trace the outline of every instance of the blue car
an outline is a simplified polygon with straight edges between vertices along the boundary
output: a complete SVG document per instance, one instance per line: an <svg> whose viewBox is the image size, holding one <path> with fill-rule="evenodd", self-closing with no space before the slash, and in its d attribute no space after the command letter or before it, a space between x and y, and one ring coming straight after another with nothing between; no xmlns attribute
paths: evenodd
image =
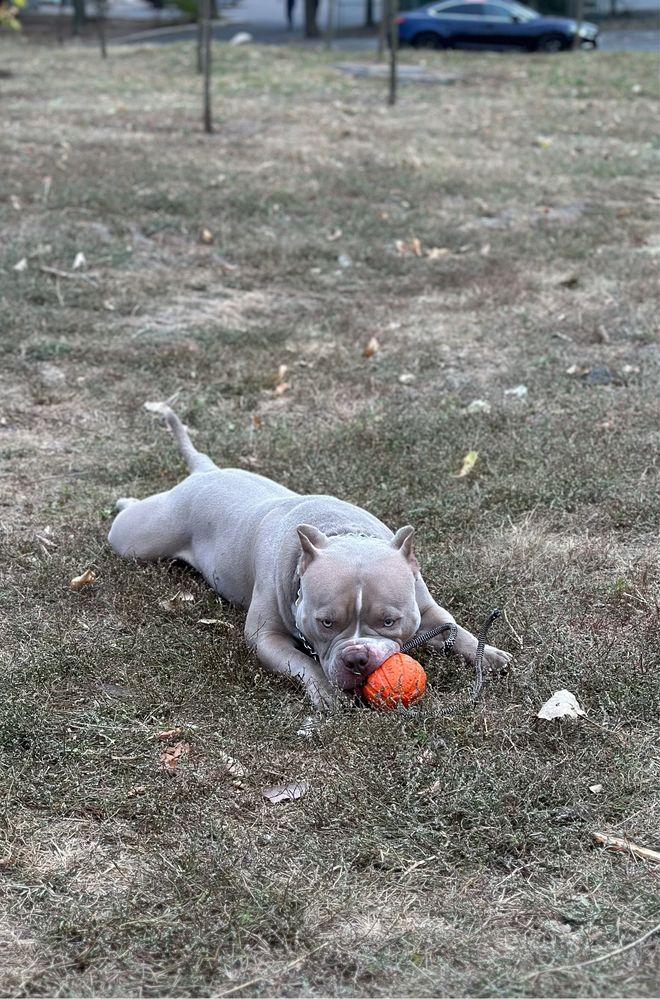
<svg viewBox="0 0 660 999"><path fill-rule="evenodd" d="M596 48L599 30L597 25L587 22L578 23L572 19L541 15L520 3L509 0L495 0L491 2L476 0L445 0L439 3L430 3L421 8L400 14L397 18L399 44L422 48L496 48L513 47L544 52L558 52L574 46Z"/></svg>

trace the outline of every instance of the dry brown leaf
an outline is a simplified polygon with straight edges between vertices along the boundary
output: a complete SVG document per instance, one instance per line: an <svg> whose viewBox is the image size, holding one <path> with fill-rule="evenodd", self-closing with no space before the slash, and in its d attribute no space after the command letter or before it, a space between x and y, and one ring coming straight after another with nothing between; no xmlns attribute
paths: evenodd
<svg viewBox="0 0 660 999"><path fill-rule="evenodd" d="M284 394L291 387L289 382L281 382L275 386L274 393L276 396L280 396Z"/></svg>
<svg viewBox="0 0 660 999"><path fill-rule="evenodd" d="M189 743L183 742L178 742L166 748L160 757L161 766L168 772L175 773L178 763L182 756L189 754L191 748Z"/></svg>
<svg viewBox="0 0 660 999"><path fill-rule="evenodd" d="M156 734L154 738L160 741L168 741L175 738L179 737L182 733L183 730L179 727L176 727L171 729L162 731Z"/></svg>
<svg viewBox="0 0 660 999"><path fill-rule="evenodd" d="M432 247L427 252L427 258L430 260L435 260L444 258L450 255L452 251L448 248L444 247Z"/></svg>
<svg viewBox="0 0 660 999"><path fill-rule="evenodd" d="M297 781L284 785L276 786L262 789L262 795L273 804L278 804L287 801L296 800L304 796L309 789L309 783L306 781Z"/></svg>
<svg viewBox="0 0 660 999"><path fill-rule="evenodd" d="M362 352L362 357L369 358L378 352L380 348L380 344L378 340L375 336L372 336Z"/></svg>
<svg viewBox="0 0 660 999"><path fill-rule="evenodd" d="M194 602L194 596L190 591L184 590L178 590L172 597L159 600L158 603L160 607L169 613L174 613L180 603L190 602Z"/></svg>
<svg viewBox="0 0 660 999"><path fill-rule="evenodd" d="M211 618L199 619L198 624L206 626L219 626L226 631L235 631L235 625L231 622L223 619Z"/></svg>
<svg viewBox="0 0 660 999"><path fill-rule="evenodd" d="M70 589L79 590L92 583L96 580L96 575L91 568L87 568L80 576L72 578L70 581Z"/></svg>
<svg viewBox="0 0 660 999"><path fill-rule="evenodd" d="M229 775L235 778L242 778L247 776L247 770L239 761L224 752L220 752L218 755L224 766L225 772Z"/></svg>
<svg viewBox="0 0 660 999"><path fill-rule="evenodd" d="M414 236L410 241L410 248L412 252L415 256L420 257L423 255L422 247L421 243L419 239Z"/></svg>
<svg viewBox="0 0 660 999"><path fill-rule="evenodd" d="M452 473L452 477L456 477L458 478L467 476L473 469L478 458L478 451L471 450L465 455L461 469L458 473Z"/></svg>
<svg viewBox="0 0 660 999"><path fill-rule="evenodd" d="M253 429L257 429L261 428L263 421L261 415L254 413L251 418L251 424Z"/></svg>

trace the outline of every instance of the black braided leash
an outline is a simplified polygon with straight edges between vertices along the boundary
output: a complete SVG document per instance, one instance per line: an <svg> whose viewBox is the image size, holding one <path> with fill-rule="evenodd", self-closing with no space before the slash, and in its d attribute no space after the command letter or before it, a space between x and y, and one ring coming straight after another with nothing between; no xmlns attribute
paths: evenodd
<svg viewBox="0 0 660 999"><path fill-rule="evenodd" d="M485 618L478 636L477 650L475 656L475 672L474 681L470 692L463 702L441 711L441 716L449 716L476 705L482 693L484 680L483 661L487 635L492 623L501 616L501 611L495 607ZM406 653L424 644L445 631L450 633L445 641L443 651L448 652L453 648L457 633L457 626L453 623L448 623L427 630L402 645L401 652Z"/></svg>

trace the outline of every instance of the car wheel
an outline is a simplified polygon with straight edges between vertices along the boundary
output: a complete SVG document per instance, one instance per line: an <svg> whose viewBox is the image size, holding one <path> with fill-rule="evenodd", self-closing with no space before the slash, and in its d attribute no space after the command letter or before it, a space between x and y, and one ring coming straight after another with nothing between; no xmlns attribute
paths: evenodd
<svg viewBox="0 0 660 999"><path fill-rule="evenodd" d="M566 41L562 36L555 34L542 35L536 44L537 51L548 53L555 53L561 51L566 48Z"/></svg>
<svg viewBox="0 0 660 999"><path fill-rule="evenodd" d="M414 36L411 43L414 48L419 49L440 49L445 48L445 42L436 32L422 32Z"/></svg>

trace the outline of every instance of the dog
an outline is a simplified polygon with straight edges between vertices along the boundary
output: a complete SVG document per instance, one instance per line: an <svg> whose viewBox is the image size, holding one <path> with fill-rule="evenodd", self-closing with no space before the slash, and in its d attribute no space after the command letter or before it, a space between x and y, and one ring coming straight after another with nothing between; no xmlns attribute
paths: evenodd
<svg viewBox="0 0 660 999"><path fill-rule="evenodd" d="M273 672L297 678L302 683L313 706L319 710L331 709L344 694L360 690L370 673L414 635L439 625L455 624L453 616L433 599L422 577L414 552L414 527L405 526L393 532L377 518L360 507L328 495L301 495L255 472L219 467L206 455L196 450L181 420L169 407L161 406L161 418L172 433L190 474L170 490L142 499L122 498L116 501L117 514L107 540L117 555L146 560L181 559L194 567L223 598L246 609L245 636L261 663ZM474 665L478 638L457 624L454 650ZM507 668L510 654L487 644L484 658L486 666L497 671ZM445 640L440 636L429 643L441 649Z"/></svg>

